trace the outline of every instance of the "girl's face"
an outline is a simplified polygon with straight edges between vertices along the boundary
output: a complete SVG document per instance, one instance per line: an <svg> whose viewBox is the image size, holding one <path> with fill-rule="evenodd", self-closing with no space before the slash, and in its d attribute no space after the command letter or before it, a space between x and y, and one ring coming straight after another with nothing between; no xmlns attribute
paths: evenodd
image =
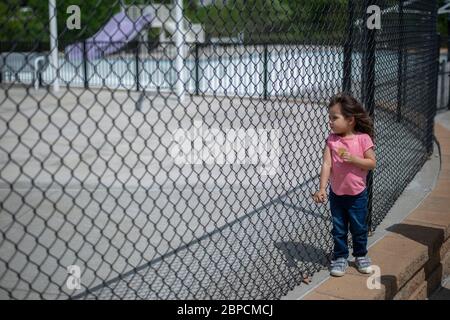
<svg viewBox="0 0 450 320"><path fill-rule="evenodd" d="M338 134L342 134L351 132L353 129L354 123L354 119L353 117L346 119L341 112L341 108L340 104L334 104L329 110L329 124L331 129L333 133Z"/></svg>

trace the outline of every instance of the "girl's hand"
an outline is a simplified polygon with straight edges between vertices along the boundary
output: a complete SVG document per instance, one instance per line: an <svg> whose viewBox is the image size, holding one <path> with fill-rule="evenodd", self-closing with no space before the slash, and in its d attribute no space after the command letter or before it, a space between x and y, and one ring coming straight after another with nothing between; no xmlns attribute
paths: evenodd
<svg viewBox="0 0 450 320"><path fill-rule="evenodd" d="M313 200L317 203L324 203L327 199L327 197L326 190L322 189L320 189L320 190L313 194Z"/></svg>
<svg viewBox="0 0 450 320"><path fill-rule="evenodd" d="M354 163L355 161L355 157L352 155L347 151L346 151L342 153L341 158L342 158L344 162L349 163Z"/></svg>

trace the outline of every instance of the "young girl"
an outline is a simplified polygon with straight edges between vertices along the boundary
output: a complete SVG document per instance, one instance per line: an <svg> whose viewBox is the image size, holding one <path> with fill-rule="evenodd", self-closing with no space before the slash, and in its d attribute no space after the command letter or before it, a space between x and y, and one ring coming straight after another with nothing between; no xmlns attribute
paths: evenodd
<svg viewBox="0 0 450 320"><path fill-rule="evenodd" d="M366 224L367 208L367 196L366 179L368 171L374 169L376 165L373 140L373 125L372 121L359 102L351 96L346 94L340 94L333 97L328 105L329 115L329 122L332 133L328 136L324 150L320 179L320 189L312 195L315 203L325 203L327 196L326 190L328 179L330 178L329 196L333 227L332 234L334 241L334 249L331 264L331 276L343 276L348 266L348 257L349 253L347 241L348 237L348 225L352 234L353 252L357 269L362 273L372 273L371 262L367 254L367 241L368 229Z"/></svg>

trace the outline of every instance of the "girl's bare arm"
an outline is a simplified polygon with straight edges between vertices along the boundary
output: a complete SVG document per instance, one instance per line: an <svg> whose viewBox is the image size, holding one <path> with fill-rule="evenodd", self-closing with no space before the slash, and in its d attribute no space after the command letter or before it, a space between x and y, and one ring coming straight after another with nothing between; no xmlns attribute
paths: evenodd
<svg viewBox="0 0 450 320"><path fill-rule="evenodd" d="M320 185L319 190L326 190L327 184L330 176L331 170L331 153L329 148L327 144L324 149L323 155L323 159L320 177Z"/></svg>

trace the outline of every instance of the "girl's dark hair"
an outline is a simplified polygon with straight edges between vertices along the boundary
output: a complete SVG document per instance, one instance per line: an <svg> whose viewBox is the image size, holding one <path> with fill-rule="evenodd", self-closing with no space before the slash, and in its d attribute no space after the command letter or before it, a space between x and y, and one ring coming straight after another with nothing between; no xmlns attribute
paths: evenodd
<svg viewBox="0 0 450 320"><path fill-rule="evenodd" d="M349 118L353 116L355 119L355 131L368 134L374 141L374 128L372 120L359 101L352 96L346 93L342 93L336 95L332 97L328 105L328 109L329 109L336 104L340 104L342 113L345 118Z"/></svg>

